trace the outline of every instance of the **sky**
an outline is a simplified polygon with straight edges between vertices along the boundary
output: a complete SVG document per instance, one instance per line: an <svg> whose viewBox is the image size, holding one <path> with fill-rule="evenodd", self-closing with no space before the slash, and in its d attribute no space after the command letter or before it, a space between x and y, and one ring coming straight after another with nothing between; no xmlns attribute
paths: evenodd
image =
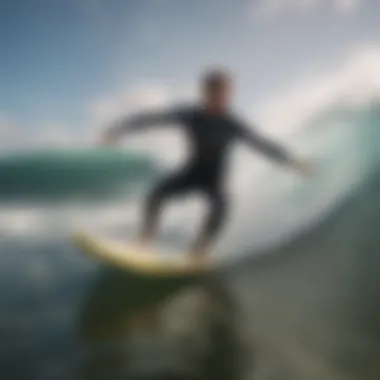
<svg viewBox="0 0 380 380"><path fill-rule="evenodd" d="M102 125L134 109L167 104L181 100L193 94L201 70L214 65L227 67L235 72L239 91L236 98L236 107L251 116L258 106L300 78L316 77L362 47L376 45L379 41L380 24L378 20L380 3L376 0L106 0L1 0L0 5L0 135L3 145L16 145L21 140L24 145L72 143L96 133Z"/></svg>

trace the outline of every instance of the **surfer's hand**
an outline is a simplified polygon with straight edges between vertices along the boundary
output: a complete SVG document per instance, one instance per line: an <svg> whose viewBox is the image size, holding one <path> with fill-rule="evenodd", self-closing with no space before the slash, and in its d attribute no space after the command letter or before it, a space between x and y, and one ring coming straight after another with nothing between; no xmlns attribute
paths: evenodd
<svg viewBox="0 0 380 380"><path fill-rule="evenodd" d="M312 175L315 171L315 167L314 163L306 160L300 160L300 159L292 162L291 166L298 172L303 175L308 176Z"/></svg>

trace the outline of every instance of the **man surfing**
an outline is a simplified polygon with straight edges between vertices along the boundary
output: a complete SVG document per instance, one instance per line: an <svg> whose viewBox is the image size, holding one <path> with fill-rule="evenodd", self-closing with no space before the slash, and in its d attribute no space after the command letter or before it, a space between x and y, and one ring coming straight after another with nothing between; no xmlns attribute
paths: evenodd
<svg viewBox="0 0 380 380"><path fill-rule="evenodd" d="M210 210L200 234L193 244L191 251L196 257L203 258L218 235L226 219L228 201L224 191L223 184L226 171L226 162L229 150L233 142L240 141L248 143L251 147L277 162L288 166L303 174L309 174L312 170L312 165L305 161L294 158L284 149L246 126L230 109L233 82L231 76L223 70L211 70L204 74L201 81L201 101L196 105L171 109L163 112L145 113L121 121L106 131L103 137L103 142L108 145L118 142L123 135L150 127L161 125L175 124L183 128L190 142L191 153L190 158L184 166L160 182L153 190L147 200L144 215L143 223L139 236L139 244L145 245L153 241L157 228L159 215L164 202L174 197L181 196L190 192L198 191L204 194L209 202Z"/></svg>

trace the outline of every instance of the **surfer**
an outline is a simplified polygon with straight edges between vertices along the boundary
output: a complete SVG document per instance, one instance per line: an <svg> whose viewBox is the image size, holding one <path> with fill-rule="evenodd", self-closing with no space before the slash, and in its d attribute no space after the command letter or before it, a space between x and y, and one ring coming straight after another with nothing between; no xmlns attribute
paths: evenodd
<svg viewBox="0 0 380 380"><path fill-rule="evenodd" d="M139 114L120 121L113 125L105 133L103 137L103 144L112 145L119 141L121 137L127 133L154 126L173 124L181 126L185 131L190 141L191 150L190 157L186 164L173 174L162 180L153 190L147 200L144 215L143 223L140 233L139 242L144 245L151 242L154 238L158 223L158 219L163 203L170 198L183 195L188 192L199 191L207 197L210 206L210 210L200 234L195 241L191 250L198 257L203 257L207 253L226 220L228 200L223 189L223 182L226 170L226 160L231 143L241 140L246 142L254 149L279 163L294 169L299 173L307 175L312 171L311 163L294 157L282 147L262 136L254 130L250 128L238 117L230 109L233 82L229 73L223 70L215 69L205 73L201 81L201 100L198 104L185 107L180 107L165 111Z"/></svg>

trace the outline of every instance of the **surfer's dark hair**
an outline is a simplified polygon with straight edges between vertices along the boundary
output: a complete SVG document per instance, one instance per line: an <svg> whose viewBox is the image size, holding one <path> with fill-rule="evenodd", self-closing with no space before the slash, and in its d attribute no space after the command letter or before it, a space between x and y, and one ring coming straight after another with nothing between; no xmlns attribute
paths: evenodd
<svg viewBox="0 0 380 380"><path fill-rule="evenodd" d="M219 68L213 69L208 70L203 74L201 83L203 91L206 93L213 93L218 91L226 87L231 81L231 76L229 72L224 69Z"/></svg>

